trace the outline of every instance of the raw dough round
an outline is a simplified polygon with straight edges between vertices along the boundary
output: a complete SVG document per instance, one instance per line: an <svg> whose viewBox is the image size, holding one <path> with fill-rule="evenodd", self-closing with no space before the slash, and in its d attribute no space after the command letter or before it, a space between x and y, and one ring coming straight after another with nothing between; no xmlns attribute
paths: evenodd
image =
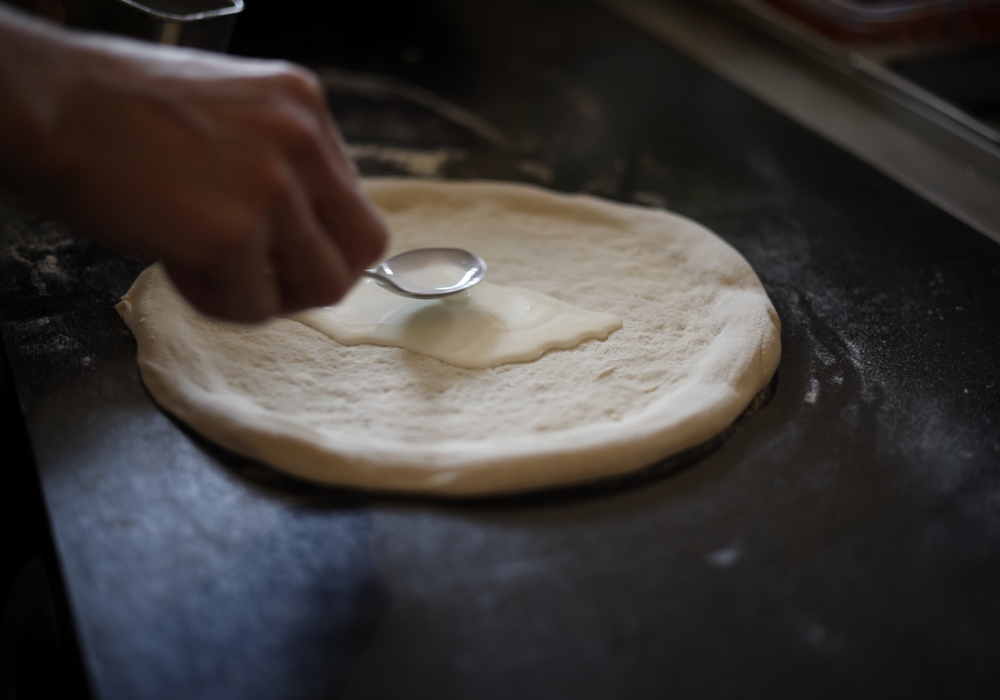
<svg viewBox="0 0 1000 700"><path fill-rule="evenodd" d="M145 385L164 408L214 442L308 480L369 489L457 496L518 492L623 475L708 440L731 424L772 377L780 358L779 319L750 265L731 247L699 224L667 212L510 184L378 179L366 182L366 189L393 231L393 253L419 247L461 247L475 252L488 261L490 282L534 289L582 308L615 314L624 324L605 341L587 340L574 349L550 351L536 361L483 369L464 369L396 347L342 346L310 327L285 318L254 327L225 324L201 317L182 301L158 265L144 271L117 308L138 340L138 359Z"/></svg>

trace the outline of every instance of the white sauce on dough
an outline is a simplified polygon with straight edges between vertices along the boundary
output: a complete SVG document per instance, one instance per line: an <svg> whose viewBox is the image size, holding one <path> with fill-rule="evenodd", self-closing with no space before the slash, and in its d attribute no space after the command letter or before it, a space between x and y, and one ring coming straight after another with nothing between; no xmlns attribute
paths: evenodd
<svg viewBox="0 0 1000 700"><path fill-rule="evenodd" d="M552 348L572 348L588 338L602 339L621 327L621 322L610 314L586 311L533 290L481 282L469 291L435 300L421 300L404 297L383 289L375 280L364 278L338 305L304 312L290 317L325 334L345 346L367 344L401 347L460 367L473 369L534 360Z"/></svg>
<svg viewBox="0 0 1000 700"><path fill-rule="evenodd" d="M201 316L182 300L158 264L143 271L117 308L138 341L138 365L149 392L163 408L215 443L310 481L385 491L464 496L521 492L624 475L710 439L732 423L773 376L781 355L779 319L749 263L725 241L695 222L669 212L507 183L426 181L388 178L365 180L365 190L393 232L390 255L415 248L454 247L474 251L490 263L490 283L531 289L572 305L620 318L623 326L603 341L587 340L572 349L552 349L535 360L469 370L396 347L369 345L345 347L306 325L286 318L254 326L221 323Z"/></svg>

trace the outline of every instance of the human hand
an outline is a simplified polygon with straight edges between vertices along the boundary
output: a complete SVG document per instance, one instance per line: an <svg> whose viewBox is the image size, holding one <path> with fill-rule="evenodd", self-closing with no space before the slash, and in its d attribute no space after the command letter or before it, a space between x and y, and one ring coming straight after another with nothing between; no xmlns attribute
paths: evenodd
<svg viewBox="0 0 1000 700"><path fill-rule="evenodd" d="M59 47L61 60L25 69L46 72L35 79L34 110L47 138L35 174L35 193L44 191L47 204L79 230L119 250L162 260L175 285L194 306L210 315L247 322L337 301L351 287L361 271L381 255L389 238L385 227L360 189L358 177L326 107L323 93L316 79L304 69L273 61L242 60L194 50L164 48L121 39L82 35L70 35Z"/></svg>

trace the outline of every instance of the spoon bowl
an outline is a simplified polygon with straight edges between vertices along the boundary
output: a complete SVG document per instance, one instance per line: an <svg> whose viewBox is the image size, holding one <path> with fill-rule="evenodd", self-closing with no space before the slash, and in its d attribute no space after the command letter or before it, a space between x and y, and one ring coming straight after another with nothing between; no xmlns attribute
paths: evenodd
<svg viewBox="0 0 1000 700"><path fill-rule="evenodd" d="M371 269L363 271L363 275L374 279L380 286L399 295L420 299L434 299L449 296L469 289L480 282L486 275L487 266L484 260L471 252L455 248L421 248L401 253L388 259Z"/></svg>

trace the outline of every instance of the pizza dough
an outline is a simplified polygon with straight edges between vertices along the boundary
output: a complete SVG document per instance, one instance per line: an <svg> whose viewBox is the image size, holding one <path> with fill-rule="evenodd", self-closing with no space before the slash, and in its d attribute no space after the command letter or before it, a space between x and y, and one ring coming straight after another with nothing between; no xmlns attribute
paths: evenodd
<svg viewBox="0 0 1000 700"><path fill-rule="evenodd" d="M179 297L158 265L143 272L117 308L137 339L140 370L151 395L166 409L212 441L307 480L368 489L456 496L518 492L623 475L706 441L730 425L771 378L780 358L779 319L751 267L734 249L697 223L666 212L510 184L379 179L366 182L366 189L394 233L391 254L418 247L460 247L477 253L489 263L491 282L533 289L587 310L611 313L624 324L606 340L586 340L573 349L551 350L535 361L468 370L399 348L364 345L345 347L302 323L282 318L260 326L236 326L202 318Z"/></svg>

